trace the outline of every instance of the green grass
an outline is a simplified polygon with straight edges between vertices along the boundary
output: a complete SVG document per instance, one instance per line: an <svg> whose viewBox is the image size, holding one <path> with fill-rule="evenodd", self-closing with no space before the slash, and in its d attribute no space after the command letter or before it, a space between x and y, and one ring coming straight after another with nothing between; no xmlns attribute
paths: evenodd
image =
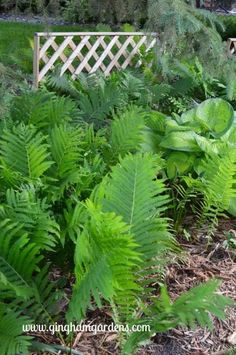
<svg viewBox="0 0 236 355"><path fill-rule="evenodd" d="M0 61L6 66L10 66L13 68L20 69L28 73L32 73L33 49L32 50L34 33L36 32L49 31L61 31L65 32L76 31L86 31L91 30L91 28L79 26L78 25L72 26L51 26L39 24L27 24L21 23L0 21Z"/></svg>

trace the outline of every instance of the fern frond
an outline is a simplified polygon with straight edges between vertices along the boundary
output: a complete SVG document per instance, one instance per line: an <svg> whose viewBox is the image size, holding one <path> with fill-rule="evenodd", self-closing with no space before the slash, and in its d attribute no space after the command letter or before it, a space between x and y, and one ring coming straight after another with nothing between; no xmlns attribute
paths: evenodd
<svg viewBox="0 0 236 355"><path fill-rule="evenodd" d="M109 117L113 110L121 107L125 104L124 100L124 96L121 90L112 82L108 82L104 85L99 85L98 87L92 88L86 93L80 93L79 106L81 111L80 115L84 120L89 122L94 121L94 124L98 122L93 120L98 120L102 121Z"/></svg>
<svg viewBox="0 0 236 355"><path fill-rule="evenodd" d="M34 92L28 92L18 97L13 100L12 105L11 116L14 122L23 122L26 124L34 124L37 128L52 127L56 124L63 124L67 122L71 122L78 119L78 110L76 105L74 101L67 97L58 97L54 94L43 91L38 91Z"/></svg>
<svg viewBox="0 0 236 355"><path fill-rule="evenodd" d="M43 111L43 115L35 117L34 119L29 122L33 124L38 128L49 127L53 127L57 125L63 124L67 122L71 122L72 123L78 121L79 111L75 102L71 99L67 97L54 97L56 98L51 100L44 106Z"/></svg>
<svg viewBox="0 0 236 355"><path fill-rule="evenodd" d="M34 92L30 91L23 94L19 96L14 97L12 101L11 110L10 114L13 121L17 123L17 122L26 123L24 124L30 123L39 117L43 115L44 106L51 100L56 96L48 92L38 90Z"/></svg>
<svg viewBox="0 0 236 355"><path fill-rule="evenodd" d="M24 325L30 324L33 322L28 317L20 315L20 312L15 312L17 311L10 310L0 303L0 337L1 341L0 342L0 353L4 355L8 355L25 354L25 355L30 354L29 348L30 348L32 337L24 335L22 335L22 329Z"/></svg>
<svg viewBox="0 0 236 355"><path fill-rule="evenodd" d="M75 271L77 280L75 285L68 315L69 318L80 320L84 317L87 309L91 304L91 295L99 308L101 305L101 296L106 300L111 302L114 298L118 304L129 305L133 303L135 298L135 291L139 288L135 282L134 268L140 263L139 254L135 249L137 247L129 230L129 226L123 222L121 217L115 215L115 213L103 213L100 208L95 206L92 202L88 200L86 205L88 213L88 221L76 244L75 259L76 267Z"/></svg>
<svg viewBox="0 0 236 355"><path fill-rule="evenodd" d="M22 233L27 233L31 241L35 243L40 249L53 250L60 237L59 226L54 219L50 216L49 207L44 201L37 198L33 190L24 188L21 192L15 192L14 190L10 189L6 191L6 203L2 205L2 209L0 214L3 218L8 219L13 223L19 223L22 227Z"/></svg>
<svg viewBox="0 0 236 355"><path fill-rule="evenodd" d="M23 123L10 130L8 129L4 131L0 145L0 158L3 167L12 172L19 173L21 177L25 179L36 179L42 176L45 172L53 163L48 159L49 155L48 148L44 136L36 132L36 129L30 126L25 126ZM4 175L4 168L3 173Z"/></svg>
<svg viewBox="0 0 236 355"><path fill-rule="evenodd" d="M212 221L212 228L217 225L218 217L229 208L231 198L236 196L235 184L236 168L236 154L234 149L229 147L229 148L222 150L221 155L212 154L206 157L201 164L201 172L200 179L201 183L198 187L199 191L203 194L203 207L201 215L201 223L206 219Z"/></svg>
<svg viewBox="0 0 236 355"><path fill-rule="evenodd" d="M51 74L46 77L44 84L49 91L51 91L55 92L60 95L65 95L75 99L78 99L79 95L79 93L74 86L72 81L69 75L64 74L60 75L61 68L58 68Z"/></svg>
<svg viewBox="0 0 236 355"><path fill-rule="evenodd" d="M143 77L142 76L138 77L138 75L134 75L130 72L125 72L122 79L121 86L126 93L129 99L129 101L132 100L139 100L141 97L145 92L145 81Z"/></svg>
<svg viewBox="0 0 236 355"><path fill-rule="evenodd" d="M135 106L131 106L121 114L115 117L111 125L111 144L112 150L115 155L119 155L123 156L127 153L137 151L139 147L143 140L143 136L142 132L145 126L144 115L141 109Z"/></svg>
<svg viewBox="0 0 236 355"><path fill-rule="evenodd" d="M37 268L39 262L42 258L39 254L39 247L29 241L29 237L22 232L22 226L18 223L13 223L8 219L3 219L0 224L0 234L1 232L0 241L0 288L2 292L11 291L19 297L27 298L32 294L32 290L30 284L33 273Z"/></svg>
<svg viewBox="0 0 236 355"><path fill-rule="evenodd" d="M156 176L160 171L160 167L156 164L158 161L154 155L144 154L146 155L138 154L134 156L129 155L122 159L119 164L112 169L111 178L108 184L103 203L104 209L106 211L114 212L118 215L122 216L124 220L130 227L130 231L134 236L135 240L139 246L138 251L142 254L145 261L149 260L153 257L158 255L161 250L172 246L173 241L168 229L168 222L161 214L168 209L169 198L162 179L157 179Z"/></svg>
<svg viewBox="0 0 236 355"><path fill-rule="evenodd" d="M136 269L135 273L138 284L142 287L141 295L145 298L150 291L150 285L158 279L163 269L167 253L176 249L175 243L169 229L169 220L164 217L163 213L167 210L169 199L162 179L157 179L156 176L160 170L159 162L161 157L147 154L138 154L133 156L129 155L122 159L112 170L110 178L106 177L105 182L101 184L101 189L95 193L94 197L101 203L105 212L112 212L123 218L124 222L128 224L129 230L137 245L136 250L139 253L142 260L140 269ZM123 315L128 312L121 308L120 311ZM127 301L127 307L131 306Z"/></svg>
<svg viewBox="0 0 236 355"><path fill-rule="evenodd" d="M124 347L124 354L131 354L137 346L139 342L147 339L156 332L163 332L178 326L187 326L193 328L198 324L203 327L207 327L211 330L213 326L210 314L215 316L219 319L224 320L226 316L224 312L227 306L235 304L234 302L229 298L217 293L220 283L218 280L213 279L204 284L202 284L191 289L187 292L181 295L172 303L165 287L161 287L161 296L152 307L147 307L141 321L139 321L135 324L145 324L150 326L149 331L145 332L138 332L131 334Z"/></svg>
<svg viewBox="0 0 236 355"><path fill-rule="evenodd" d="M62 297L62 292L55 287L55 283L50 280L49 275L49 265L45 264L37 273L32 279L31 282L32 296L23 301L18 299L12 302L12 306L20 310L24 309L24 313L32 319L37 322L43 323L50 324L54 323L54 319L56 315L59 311L59 303Z"/></svg>
<svg viewBox="0 0 236 355"><path fill-rule="evenodd" d="M81 160L82 148L81 149L82 142L81 129L72 129L64 125L59 126L55 126L51 131L50 136L50 148L53 158L56 163L56 167L54 167L53 172L56 179L63 180L70 180L70 177L73 177L78 171L78 165Z"/></svg>

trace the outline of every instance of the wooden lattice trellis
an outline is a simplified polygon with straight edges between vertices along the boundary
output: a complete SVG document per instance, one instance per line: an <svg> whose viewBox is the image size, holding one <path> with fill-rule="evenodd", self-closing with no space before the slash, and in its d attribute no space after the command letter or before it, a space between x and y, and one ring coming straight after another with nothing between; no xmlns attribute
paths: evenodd
<svg viewBox="0 0 236 355"><path fill-rule="evenodd" d="M37 88L39 83L47 73L57 65L61 65L60 76L66 72L70 72L72 77L74 78L83 71L90 73L100 70L107 76L114 69L124 69L133 63L134 59L140 53L141 47L146 51L154 47L158 38L155 33L147 34L140 32L76 32L72 33L67 32L63 33L35 33L34 44L34 84Z"/></svg>
<svg viewBox="0 0 236 355"><path fill-rule="evenodd" d="M229 40L229 45L230 51L232 54L236 54L236 38L229 38L228 42Z"/></svg>

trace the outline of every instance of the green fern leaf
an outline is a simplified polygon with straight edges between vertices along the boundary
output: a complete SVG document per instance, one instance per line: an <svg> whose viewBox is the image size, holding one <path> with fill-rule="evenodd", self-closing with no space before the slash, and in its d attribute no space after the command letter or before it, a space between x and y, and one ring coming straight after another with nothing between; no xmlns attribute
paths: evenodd
<svg viewBox="0 0 236 355"><path fill-rule="evenodd" d="M2 209L0 212L3 218L7 218L13 223L19 223L22 227L22 233L26 233L35 244L42 249L53 250L60 237L59 226L54 219L50 216L49 207L44 201L37 198L34 190L29 188L28 189L24 188L21 192L15 192L14 190L10 189L6 191L6 203L2 205Z"/></svg>
<svg viewBox="0 0 236 355"><path fill-rule="evenodd" d="M54 166L55 175L62 179L68 177L69 174L74 173L78 169L78 165L81 160L81 151L82 153L81 144L82 139L81 134L81 130L77 129L72 129L65 126L59 125L61 126L56 126L51 130L50 139L50 147L53 159L56 163L56 169Z"/></svg>
<svg viewBox="0 0 236 355"><path fill-rule="evenodd" d="M15 98L12 103L11 116L14 122L23 122L26 124L32 124L39 128L53 127L56 124L63 124L67 122L70 122L78 118L78 110L74 101L69 98L55 96L54 94L38 90L40 91L28 92L20 96Z"/></svg>
<svg viewBox="0 0 236 355"><path fill-rule="evenodd" d="M112 213L103 213L100 208L94 206L91 201L87 201L87 208L89 215L88 222L84 230L77 240L75 255L76 271L75 269L77 281L75 285L68 315L69 318L80 320L84 317L87 309L91 304L91 295L99 308L101 305L101 296L105 299L111 302L113 297L118 304L127 304L128 300L134 302L135 296L135 290L139 289L135 281L135 277L133 270L140 262L139 255L134 249L136 245L133 240L132 236L129 232L129 227L123 222L121 218Z"/></svg>
<svg viewBox="0 0 236 355"><path fill-rule="evenodd" d="M0 304L0 347L0 353L3 355L30 354L29 348L31 344L32 337L26 335L22 335L23 326L33 322L27 317L19 314L21 313L6 309L5 305Z"/></svg>
<svg viewBox="0 0 236 355"><path fill-rule="evenodd" d="M111 126L111 142L112 150L115 154L123 156L129 152L134 152L139 149L140 145L143 141L143 130L145 126L144 118L144 114L140 108L135 106L131 106L119 116L116 116Z"/></svg>
<svg viewBox="0 0 236 355"><path fill-rule="evenodd" d="M11 290L19 297L27 298L32 294L32 290L30 284L33 273L42 257L39 254L39 248L34 244L29 242L29 238L27 234L23 234L20 225L16 223L12 223L9 219L4 219L0 224L0 288L2 291Z"/></svg>
<svg viewBox="0 0 236 355"><path fill-rule="evenodd" d="M48 169L52 164L52 162L48 160L49 154L47 145L43 136L39 133L32 127L21 124L10 130L6 130L4 131L0 145L0 150L2 165L14 173L15 172L19 174L26 179L36 179L42 176Z"/></svg>
<svg viewBox="0 0 236 355"><path fill-rule="evenodd" d="M111 178L106 189L105 197L103 204L105 211L112 211L123 217L124 221L130 226L130 232L134 235L136 243L139 245L138 250L146 261L159 254L161 250L173 247L173 241L168 229L168 222L161 214L166 211L169 200L163 181L155 178L161 169L156 163L160 160L154 156L146 154L144 155L139 154L134 156L127 156L116 166L112 169Z"/></svg>
<svg viewBox="0 0 236 355"><path fill-rule="evenodd" d="M161 294L159 299L155 302L153 306L146 307L142 320L135 321L131 324L142 324L149 325L149 329L145 332L135 332L130 335L123 349L123 353L127 355L133 353L135 349L141 341L144 341L154 334L159 332L163 332L178 326L188 326L193 328L198 324L203 327L208 327L211 331L212 327L212 321L209 314L216 316L218 319L225 320L225 308L235 303L232 300L216 292L219 287L220 283L218 280L213 279L204 284L202 284L193 288L181 295L172 303L165 287L161 287Z"/></svg>

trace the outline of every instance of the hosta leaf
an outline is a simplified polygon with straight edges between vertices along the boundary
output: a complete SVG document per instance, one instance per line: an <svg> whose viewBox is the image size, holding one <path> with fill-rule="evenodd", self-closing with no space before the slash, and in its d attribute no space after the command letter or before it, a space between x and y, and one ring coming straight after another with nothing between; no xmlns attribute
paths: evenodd
<svg viewBox="0 0 236 355"><path fill-rule="evenodd" d="M223 139L228 142L232 144L236 145L236 125L234 124L226 133L222 138Z"/></svg>
<svg viewBox="0 0 236 355"><path fill-rule="evenodd" d="M178 120L180 124L192 123L196 121L196 110L198 109L194 108L192 109L187 111L183 113L182 114L181 116Z"/></svg>
<svg viewBox="0 0 236 355"><path fill-rule="evenodd" d="M160 148L159 145L162 139L162 137L158 134L147 127L145 127L142 132L142 138L143 142L141 144L141 151L144 152L151 152L156 153L160 152Z"/></svg>
<svg viewBox="0 0 236 355"><path fill-rule="evenodd" d="M205 130L210 131L214 137L219 137L226 133L232 125L234 118L234 111L231 105L222 99L218 98L210 99L203 102L198 106L196 114L198 120L201 124Z"/></svg>
<svg viewBox="0 0 236 355"><path fill-rule="evenodd" d="M167 174L170 179L174 178L178 175L181 175L185 173L191 169L193 165L196 158L194 154L175 151L177 152L171 152L167 159Z"/></svg>
<svg viewBox="0 0 236 355"><path fill-rule="evenodd" d="M236 217L236 197L233 197L230 199L228 212L233 216Z"/></svg>
<svg viewBox="0 0 236 355"><path fill-rule="evenodd" d="M179 131L175 131L166 135L163 139L160 145L161 147L173 150L176 150L190 152L200 152L201 150L198 145L196 141L196 135L194 132L190 131L185 132Z"/></svg>
<svg viewBox="0 0 236 355"><path fill-rule="evenodd" d="M204 137L200 136L196 136L196 141L200 149L207 154L214 154L212 153L218 154L220 150L220 149L224 143L218 140L208 139Z"/></svg>

